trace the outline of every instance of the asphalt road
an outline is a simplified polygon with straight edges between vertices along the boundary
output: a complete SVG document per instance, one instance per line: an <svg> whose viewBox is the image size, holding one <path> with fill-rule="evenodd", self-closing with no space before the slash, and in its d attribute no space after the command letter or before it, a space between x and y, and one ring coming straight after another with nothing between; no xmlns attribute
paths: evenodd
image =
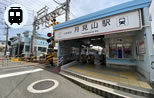
<svg viewBox="0 0 154 98"><path fill-rule="evenodd" d="M68 80L59 75L55 74L45 70L40 71L31 73L32 72L25 74L21 74L22 72L35 70L39 68L32 66L28 66L26 67L11 68L7 69L0 69L0 98L102 98L101 96L97 95L86 90L82 88ZM42 80L40 79L54 79L58 81L59 82L59 86L55 89L51 91L45 93L37 94L32 93L27 90L27 87L32 83L38 80Z"/></svg>

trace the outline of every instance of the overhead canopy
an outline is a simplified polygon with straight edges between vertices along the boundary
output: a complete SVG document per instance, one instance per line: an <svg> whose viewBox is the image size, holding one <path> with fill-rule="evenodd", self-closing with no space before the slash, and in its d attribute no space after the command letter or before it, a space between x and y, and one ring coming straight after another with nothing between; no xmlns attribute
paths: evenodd
<svg viewBox="0 0 154 98"><path fill-rule="evenodd" d="M83 23L84 23L95 20L107 17L107 16L111 16L122 13L138 9L142 8L147 7L149 6L152 0L135 0L128 2L118 5L105 9L104 9L100 11L95 12L81 17L68 21L54 26L53 29L56 30L57 30L69 27Z"/></svg>

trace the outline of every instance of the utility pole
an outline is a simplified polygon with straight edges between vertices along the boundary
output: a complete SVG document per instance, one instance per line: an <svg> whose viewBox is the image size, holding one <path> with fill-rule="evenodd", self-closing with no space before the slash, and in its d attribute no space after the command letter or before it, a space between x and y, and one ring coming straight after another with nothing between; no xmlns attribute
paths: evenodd
<svg viewBox="0 0 154 98"><path fill-rule="evenodd" d="M20 52L20 46L21 34L19 34L21 33L17 34L18 38L18 54L17 54L19 58Z"/></svg>
<svg viewBox="0 0 154 98"><path fill-rule="evenodd" d="M8 50L8 38L9 26L6 24L5 23L6 27L6 42L4 55L6 55L6 53Z"/></svg>
<svg viewBox="0 0 154 98"><path fill-rule="evenodd" d="M70 18L70 0L66 0L66 12L65 21L68 21Z"/></svg>
<svg viewBox="0 0 154 98"><path fill-rule="evenodd" d="M37 22L39 17L41 17L47 14L48 10L47 6L44 7L37 12L37 16L34 17L33 28L32 36L31 47L31 55L34 56L34 52L35 42L35 37L37 28L39 28L40 23ZM36 53L35 52L35 54L36 54Z"/></svg>
<svg viewBox="0 0 154 98"><path fill-rule="evenodd" d="M64 3L59 7L57 8L53 11L49 13L48 14L48 10L47 6L44 7L37 12L37 16L34 18L33 27L32 39L31 48L31 54L34 55L34 50L35 36L36 30L39 29L39 25L48 24L50 23L48 23L50 18L53 17L51 18L55 18L61 15L66 14L66 16L65 20L67 21L71 18L69 17L70 13L70 0L66 0L66 3ZM48 27L50 27L49 25Z"/></svg>
<svg viewBox="0 0 154 98"><path fill-rule="evenodd" d="M34 17L33 28L32 36L31 47L31 55L34 56L34 51L35 39L36 27L36 17Z"/></svg>

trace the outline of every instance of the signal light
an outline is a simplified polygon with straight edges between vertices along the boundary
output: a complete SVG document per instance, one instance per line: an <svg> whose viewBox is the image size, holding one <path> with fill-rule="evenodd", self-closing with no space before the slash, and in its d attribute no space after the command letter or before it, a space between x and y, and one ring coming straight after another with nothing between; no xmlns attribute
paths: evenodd
<svg viewBox="0 0 154 98"><path fill-rule="evenodd" d="M51 41L51 39L47 39L47 42L50 43Z"/></svg>
<svg viewBox="0 0 154 98"><path fill-rule="evenodd" d="M56 22L56 19L55 18L50 21L55 22Z"/></svg>
<svg viewBox="0 0 154 98"><path fill-rule="evenodd" d="M47 36L50 37L53 35L50 33L48 33Z"/></svg>

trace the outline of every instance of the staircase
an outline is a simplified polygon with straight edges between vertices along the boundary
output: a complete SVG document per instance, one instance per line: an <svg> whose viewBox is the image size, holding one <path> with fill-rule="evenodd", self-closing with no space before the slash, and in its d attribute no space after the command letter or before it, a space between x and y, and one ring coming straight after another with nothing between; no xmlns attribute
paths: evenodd
<svg viewBox="0 0 154 98"><path fill-rule="evenodd" d="M119 84L112 82L104 80L98 79L91 77L80 74L66 69L62 69L60 73L61 75L65 77L82 87L92 92L102 96L104 97L111 98L154 98L154 90L146 89L142 88L138 88L130 87L125 85Z"/></svg>

